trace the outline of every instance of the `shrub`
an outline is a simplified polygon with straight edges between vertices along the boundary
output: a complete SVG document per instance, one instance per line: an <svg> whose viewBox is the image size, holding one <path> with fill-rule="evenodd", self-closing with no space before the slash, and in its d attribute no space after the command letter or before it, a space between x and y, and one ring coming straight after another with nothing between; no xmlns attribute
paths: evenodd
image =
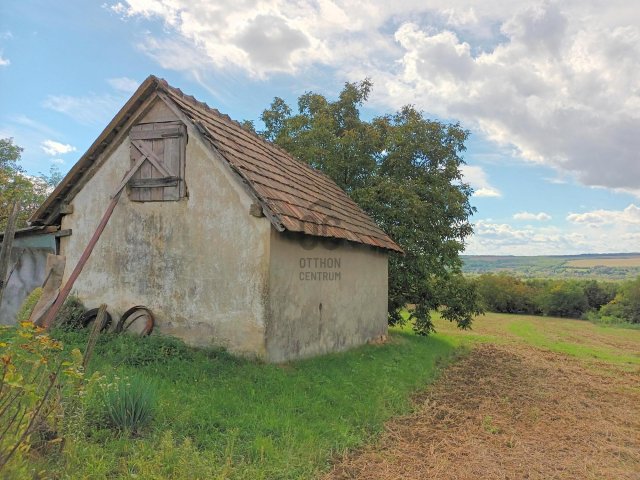
<svg viewBox="0 0 640 480"><path fill-rule="evenodd" d="M31 292L25 299L22 304L17 314L17 322L24 322L28 321L35 306L39 300L42 294L42 288L38 287Z"/></svg>
<svg viewBox="0 0 640 480"><path fill-rule="evenodd" d="M133 377L124 379L116 379L113 383L102 386L102 419L107 427L132 434L139 434L152 420L155 414L156 398L155 388L147 381L138 377Z"/></svg>
<svg viewBox="0 0 640 480"><path fill-rule="evenodd" d="M0 426L0 470L5 478L20 476L20 469L27 463L26 456L31 449L44 449L54 446L62 446L62 429L61 422L64 418L65 411L81 394L83 387L80 365L81 353L77 350L73 351L71 357L64 354L61 342L54 340L30 322L22 322L16 327L3 327L0 331Z"/></svg>
<svg viewBox="0 0 640 480"><path fill-rule="evenodd" d="M62 306L56 318L56 325L65 328L77 328L79 319L85 311L85 307L77 296L69 296ZM25 299L18 312L17 317L17 322L24 322L28 321L35 306L42 296L43 289L39 287L31 292Z"/></svg>
<svg viewBox="0 0 640 480"><path fill-rule="evenodd" d="M599 312L601 316L606 316L615 317L631 323L640 323L640 276L633 281L625 282L621 287L619 292L612 301L602 306Z"/></svg>
<svg viewBox="0 0 640 480"><path fill-rule="evenodd" d="M569 281L555 281L549 283L543 292L540 298L540 305L544 315L574 318L580 318L589 308L588 301L583 288L577 282Z"/></svg>
<svg viewBox="0 0 640 480"><path fill-rule="evenodd" d="M599 282L595 280L591 280L584 283L583 287L585 295L586 296L589 308L593 310L597 310L614 299L616 295L617 285L610 282Z"/></svg>
<svg viewBox="0 0 640 480"><path fill-rule="evenodd" d="M71 329L82 328L78 321L83 314L84 314L86 310L83 304L78 297L72 295L67 298L59 311L55 321L56 325L66 329Z"/></svg>
<svg viewBox="0 0 640 480"><path fill-rule="evenodd" d="M132 366L141 366L157 364L163 364L175 359L184 360L190 360L193 356L193 349L189 348L184 342L176 338L158 335L153 335L146 337L139 337L132 335L119 335L116 337L107 336L103 335L101 339L103 343L99 342L98 352L107 355L113 359L114 363L120 363Z"/></svg>
<svg viewBox="0 0 640 480"><path fill-rule="evenodd" d="M513 276L502 273L500 274L483 274L475 280L478 286L478 292L484 307L488 310L500 313L519 313L536 314L541 312L536 303L536 299L538 292L537 285L530 282L525 282L520 279Z"/></svg>

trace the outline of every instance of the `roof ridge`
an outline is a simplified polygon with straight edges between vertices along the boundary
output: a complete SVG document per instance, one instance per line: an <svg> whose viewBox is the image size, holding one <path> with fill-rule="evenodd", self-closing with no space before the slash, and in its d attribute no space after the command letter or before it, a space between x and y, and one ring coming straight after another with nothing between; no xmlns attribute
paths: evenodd
<svg viewBox="0 0 640 480"><path fill-rule="evenodd" d="M177 94L183 99L214 114L218 117L229 122L242 130L243 132L264 144L268 148L273 148L279 151L312 172L326 177L330 182L335 183L335 181L328 175L320 170L314 168L305 162L297 158L277 144L267 140L256 132L245 129L239 121L233 119L227 114L222 113L217 109L208 105L208 104L197 99L192 95L188 95L179 88L171 85L163 78L151 75L157 82L162 87L172 91ZM344 191L338 186L341 191Z"/></svg>
<svg viewBox="0 0 640 480"><path fill-rule="evenodd" d="M282 147L266 139L254 131L248 130L238 121L177 88L170 85L166 80L152 75L145 82L153 82L157 89L167 94L187 116L191 121L202 125L208 133L207 140L251 187L264 207L273 212L284 229L294 232L308 233L309 225L323 225L328 229L322 236L342 239L398 252L403 251L350 196L326 173L293 156ZM314 221L294 210L302 208L317 216L327 215L321 211L297 202L307 202L306 196L328 203L322 206L346 224L340 227ZM256 191L257 184L277 193L273 199ZM282 191L285 186L292 192ZM282 181L272 175L281 176ZM290 196L289 201L284 195Z"/></svg>

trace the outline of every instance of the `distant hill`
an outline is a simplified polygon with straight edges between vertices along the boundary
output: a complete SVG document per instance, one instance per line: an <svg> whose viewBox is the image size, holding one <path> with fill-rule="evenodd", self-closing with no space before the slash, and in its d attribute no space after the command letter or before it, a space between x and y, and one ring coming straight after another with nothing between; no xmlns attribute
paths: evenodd
<svg viewBox="0 0 640 480"><path fill-rule="evenodd" d="M592 254L557 256L489 256L461 255L464 264L463 270L466 274L475 275L490 273L506 272L520 277L539 278L559 277L564 278L592 278L616 280L634 278L640 274L640 253L619 253L615 254Z"/></svg>

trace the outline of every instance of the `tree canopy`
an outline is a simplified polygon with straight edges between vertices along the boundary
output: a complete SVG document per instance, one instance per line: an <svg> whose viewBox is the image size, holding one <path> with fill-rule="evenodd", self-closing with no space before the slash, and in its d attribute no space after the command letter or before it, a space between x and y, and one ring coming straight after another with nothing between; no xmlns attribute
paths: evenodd
<svg viewBox="0 0 640 480"><path fill-rule="evenodd" d="M27 226L27 220L46 198L50 190L61 178L60 172L53 167L49 175L41 175L37 177L33 177L26 174L20 163L23 149L15 144L12 138L0 138L0 231L4 231L13 203L17 201L19 205L19 212L17 224L18 228Z"/></svg>
<svg viewBox="0 0 640 480"><path fill-rule="evenodd" d="M430 312L439 307L443 317L456 322L463 328L470 326L473 315L479 313L475 289L462 278L460 253L473 230L469 219L476 209L470 205L471 187L464 183L460 167L465 163L462 157L469 132L456 123L446 123L428 119L413 106L405 106L396 113L379 116L367 121L361 118L360 108L367 102L373 84L366 79L357 83L346 83L337 100L331 101L321 94L308 92L299 97L296 113L282 98L276 98L260 117L266 128L258 133L286 150L295 157L328 175L404 249L406 255L391 255L389 266L389 322L393 324L405 321L400 314L402 308L411 304L411 318L418 333L427 334L434 330Z"/></svg>

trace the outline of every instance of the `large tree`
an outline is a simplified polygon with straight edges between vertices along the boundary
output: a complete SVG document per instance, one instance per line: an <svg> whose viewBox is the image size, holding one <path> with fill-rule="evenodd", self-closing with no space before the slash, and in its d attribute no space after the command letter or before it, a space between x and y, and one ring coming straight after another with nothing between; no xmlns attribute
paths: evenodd
<svg viewBox="0 0 640 480"><path fill-rule="evenodd" d="M34 177L27 175L20 164L21 156L23 149L15 144L12 138L0 138L0 232L4 231L8 218L14 202L19 202L19 213L17 223L18 228L27 226L27 220L35 211L44 200L52 188L60 179L60 174L56 169L52 169L50 176L44 175Z"/></svg>
<svg viewBox="0 0 640 480"><path fill-rule="evenodd" d="M399 312L409 304L415 330L425 335L434 330L429 312L439 308L443 317L456 322L463 328L470 326L473 316L479 312L475 288L462 278L459 253L464 249L464 241L473 233L469 218L475 210L469 201L472 190L463 180L460 168L464 163L462 156L469 133L458 125L430 120L412 106L406 106L396 113L377 117L370 121L361 119L360 109L367 100L372 87L369 79L358 83L346 83L337 100L331 101L322 95L310 91L299 97L297 113L282 99L277 97L261 117L266 128L258 134L282 147L294 156L327 174L355 200L405 251L405 255L391 255L389 267L389 321L393 324L404 321Z"/></svg>

